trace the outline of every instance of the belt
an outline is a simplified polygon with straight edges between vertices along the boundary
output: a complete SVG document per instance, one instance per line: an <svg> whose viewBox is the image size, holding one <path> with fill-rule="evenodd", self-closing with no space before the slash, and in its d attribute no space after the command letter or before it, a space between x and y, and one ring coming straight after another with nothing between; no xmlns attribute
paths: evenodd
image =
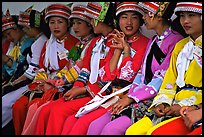
<svg viewBox="0 0 204 137"><path fill-rule="evenodd" d="M177 87L176 91L179 92L180 90L187 89L198 91L198 90L202 90L202 87L196 87L190 84L186 84L185 86L181 87L181 88L177 86Z"/></svg>

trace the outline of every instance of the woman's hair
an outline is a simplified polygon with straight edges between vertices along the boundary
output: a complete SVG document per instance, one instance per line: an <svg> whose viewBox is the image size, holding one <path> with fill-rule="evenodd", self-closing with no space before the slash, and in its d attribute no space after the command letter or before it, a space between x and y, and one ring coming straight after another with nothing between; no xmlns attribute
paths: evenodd
<svg viewBox="0 0 204 137"><path fill-rule="evenodd" d="M111 2L110 3L107 13L106 14L106 15L105 19L103 23L104 23L112 27L113 28L117 27L115 25L115 20L116 16L115 18L116 8L116 4Z"/></svg>
<svg viewBox="0 0 204 137"><path fill-rule="evenodd" d="M171 18L174 13L174 10L176 6L177 2L170 2L170 3L167 8L162 17L163 19L163 24L166 24L170 26L173 30L178 32L184 37L188 36L187 35L184 30L180 23L180 21L178 17L172 21Z"/></svg>
<svg viewBox="0 0 204 137"><path fill-rule="evenodd" d="M46 38L50 38L51 32L49 28L49 26L47 22L46 24L45 17L45 12L42 12L41 14L40 27L39 29L48 37Z"/></svg>
<svg viewBox="0 0 204 137"><path fill-rule="evenodd" d="M17 15L11 15L11 18L12 16L14 23L15 21L16 26L22 30L23 26L19 25L18 24L18 20L19 16Z"/></svg>
<svg viewBox="0 0 204 137"><path fill-rule="evenodd" d="M171 26L172 29L180 33L183 37L187 37L189 35L187 34L186 33L182 26L180 22L180 17L176 17L172 22L170 26Z"/></svg>

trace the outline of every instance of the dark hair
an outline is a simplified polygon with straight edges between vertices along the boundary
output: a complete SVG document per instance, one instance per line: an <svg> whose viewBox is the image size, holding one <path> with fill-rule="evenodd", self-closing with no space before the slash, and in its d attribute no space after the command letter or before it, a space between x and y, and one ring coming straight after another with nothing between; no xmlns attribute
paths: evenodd
<svg viewBox="0 0 204 137"><path fill-rule="evenodd" d="M23 27L24 26L18 25L18 21L19 17L18 15L12 15L10 16L14 19L13 20L18 28L22 29Z"/></svg>
<svg viewBox="0 0 204 137"><path fill-rule="evenodd" d="M166 22L170 24L171 22L170 18L171 18L174 12L174 10L176 7L177 2L170 2L163 15L162 18L165 19Z"/></svg>
<svg viewBox="0 0 204 137"><path fill-rule="evenodd" d="M37 11L36 10L32 10L30 14L30 21L29 19L30 23L30 27L36 27L35 24L35 15ZM42 18L42 17L43 16L39 17ZM40 23L41 23L41 22L40 21Z"/></svg>
<svg viewBox="0 0 204 137"><path fill-rule="evenodd" d="M45 12L41 12L40 26L39 29L48 37L46 38L50 38L51 33L48 23L46 23L45 18Z"/></svg>
<svg viewBox="0 0 204 137"><path fill-rule="evenodd" d="M116 4L111 2L110 3L109 8L106 14L106 15L105 19L103 23L107 24L113 28L115 28L115 24L114 21L116 17L115 18L116 8Z"/></svg>
<svg viewBox="0 0 204 137"><path fill-rule="evenodd" d="M82 19L75 17L77 18L73 18L69 19L70 21L70 27L74 26L73 25L73 20L76 19L77 19L86 23L87 26L89 26L89 23L86 21Z"/></svg>
<svg viewBox="0 0 204 137"><path fill-rule="evenodd" d="M180 17L176 17L172 22L170 26L171 26L172 29L180 33L183 37L187 37L189 35L187 34L186 33L181 24L180 23Z"/></svg>
<svg viewBox="0 0 204 137"><path fill-rule="evenodd" d="M178 17L172 21L171 18L174 12L174 10L176 7L177 2L170 2L167 8L162 17L163 18L163 22L164 24L168 24L173 30L178 32L184 37L188 36L187 35L184 30L180 23L180 21Z"/></svg>

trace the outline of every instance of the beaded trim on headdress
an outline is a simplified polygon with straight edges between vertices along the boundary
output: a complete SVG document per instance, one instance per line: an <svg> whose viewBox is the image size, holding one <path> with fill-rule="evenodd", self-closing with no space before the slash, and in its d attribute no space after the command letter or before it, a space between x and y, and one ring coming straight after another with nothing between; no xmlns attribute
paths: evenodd
<svg viewBox="0 0 204 137"><path fill-rule="evenodd" d="M6 14L2 16L2 32L8 29L17 27L16 24L10 14L9 8L8 10L7 8Z"/></svg>
<svg viewBox="0 0 204 137"><path fill-rule="evenodd" d="M157 11L159 6L158 2L139 2L138 5L147 10L153 13L154 14L156 14Z"/></svg>
<svg viewBox="0 0 204 137"><path fill-rule="evenodd" d="M121 12L128 11L134 11L138 12L143 15L144 15L144 13L142 7L141 8L138 4L137 6L137 2L121 2L117 4L116 12L116 16L118 16Z"/></svg>
<svg viewBox="0 0 204 137"><path fill-rule="evenodd" d="M175 13L179 11L189 11L198 13L202 14L202 3L200 2L178 2L175 9Z"/></svg>

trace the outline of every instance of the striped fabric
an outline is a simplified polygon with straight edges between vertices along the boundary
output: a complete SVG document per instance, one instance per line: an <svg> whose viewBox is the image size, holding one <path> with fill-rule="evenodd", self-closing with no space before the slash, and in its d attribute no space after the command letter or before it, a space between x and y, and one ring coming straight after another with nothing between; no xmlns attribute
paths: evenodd
<svg viewBox="0 0 204 137"><path fill-rule="evenodd" d="M61 4L53 4L51 5L46 8L45 18L46 22L48 18L52 16L57 16L62 17L66 19L70 19L69 18L71 14L71 10L68 6Z"/></svg>
<svg viewBox="0 0 204 137"><path fill-rule="evenodd" d="M90 23L91 19L92 19L90 15L88 13L87 15L87 10L86 6L82 5L74 5L72 10L71 17L70 15L69 19L76 18L78 18L83 20L89 23Z"/></svg>

